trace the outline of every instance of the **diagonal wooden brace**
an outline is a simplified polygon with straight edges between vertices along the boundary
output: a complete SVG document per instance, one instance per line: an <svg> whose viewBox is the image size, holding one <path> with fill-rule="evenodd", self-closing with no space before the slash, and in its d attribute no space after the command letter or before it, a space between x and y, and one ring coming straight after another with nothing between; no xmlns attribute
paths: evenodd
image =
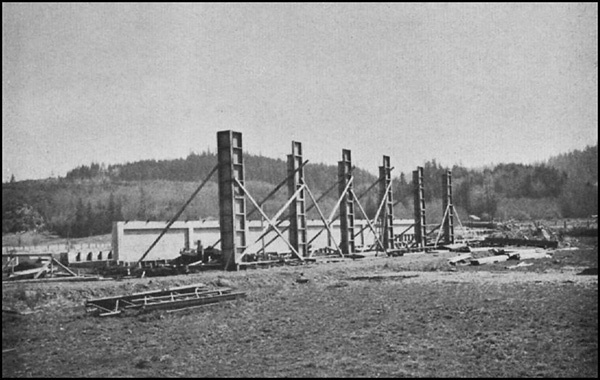
<svg viewBox="0 0 600 380"><path fill-rule="evenodd" d="M284 211L288 208L291 203L300 193L305 187L304 183L298 189L289 200L285 203L271 220L271 223L261 231L260 237L256 239L255 243L261 240L265 235L269 233L272 229L271 225L275 223L279 218Z"/></svg>
<svg viewBox="0 0 600 380"><path fill-rule="evenodd" d="M381 201L375 216L373 220L373 222L376 222L378 220L381 210L382 210L386 200L385 196ZM367 228L368 228L368 224L367 226L363 227L360 231L355 234L354 237L358 236L359 234ZM390 183L386 189L386 193L388 192L392 184L391 180Z"/></svg>
<svg viewBox="0 0 600 380"><path fill-rule="evenodd" d="M355 177L351 177L346 186L344 190L340 196L329 217L327 220L327 225L331 227L331 225L335 219L334 216L340 205L342 201L346 195L352 182L354 178ZM310 244L309 245L321 234L324 229L322 229L306 244Z"/></svg>
<svg viewBox="0 0 600 380"><path fill-rule="evenodd" d="M338 251L343 258L344 256L340 248L337 243L333 237L333 234L324 216L313 195L309 187L307 185L306 187L307 191L312 201L316 208L325 227L332 238L332 241Z"/></svg>
<svg viewBox="0 0 600 380"><path fill-rule="evenodd" d="M248 249L252 247L257 243L268 233L273 230L272 225L276 223L281 215L287 208L290 204L300 193L304 189L305 185L302 185L296 192L276 214L271 220L269 224L261 232L260 236L256 239L252 245L248 246L240 258L251 251Z"/></svg>
<svg viewBox="0 0 600 380"><path fill-rule="evenodd" d="M449 211L449 209L451 206L452 205L448 205L445 210L440 226L441 227L444 223ZM437 248L437 245L442 233L442 228L440 228L434 244L434 248Z"/></svg>
<svg viewBox="0 0 600 380"><path fill-rule="evenodd" d="M381 242L378 236L377 235L376 231L364 210L361 205L360 202L356 201L356 203L361 211L367 222L369 226L369 227L373 233L378 244L382 250L383 252L387 254L387 251ZM350 190L355 196L356 198L356 196L352 190Z"/></svg>
<svg viewBox="0 0 600 380"><path fill-rule="evenodd" d="M271 222L268 217L264 212L258 205L257 203L252 197L247 190L240 181L236 178L233 179L237 184L243 190L246 195L265 219L272 226L274 230L290 249L295 256L302 261L304 261L304 259L295 249L283 235L274 223Z"/></svg>

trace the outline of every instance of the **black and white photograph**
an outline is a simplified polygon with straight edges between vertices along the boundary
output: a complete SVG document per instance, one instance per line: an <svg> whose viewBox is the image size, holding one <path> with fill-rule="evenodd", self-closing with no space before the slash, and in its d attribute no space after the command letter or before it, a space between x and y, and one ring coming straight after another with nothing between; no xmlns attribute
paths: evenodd
<svg viewBox="0 0 600 380"><path fill-rule="evenodd" d="M598 2L455 3L167 2L2 2L2 378L231 377L321 377L598 378Z"/></svg>

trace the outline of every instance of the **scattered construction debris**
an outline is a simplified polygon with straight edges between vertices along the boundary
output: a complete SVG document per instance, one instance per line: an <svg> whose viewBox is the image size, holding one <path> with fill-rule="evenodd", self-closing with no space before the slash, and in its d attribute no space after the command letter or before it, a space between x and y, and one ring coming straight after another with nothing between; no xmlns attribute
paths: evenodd
<svg viewBox="0 0 600 380"><path fill-rule="evenodd" d="M518 250L520 251L515 251L509 252L508 257L509 255L509 259L518 260L534 259L543 258L551 258L551 256L546 252L548 251L543 250L537 251L539 250Z"/></svg>
<svg viewBox="0 0 600 380"><path fill-rule="evenodd" d="M511 245L520 246L531 246L545 248L552 248L556 249L558 246L558 241L548 240L517 239L513 238L493 237L485 237L485 244L501 246Z"/></svg>
<svg viewBox="0 0 600 380"><path fill-rule="evenodd" d="M489 264L511 260L521 260L547 258L551 258L552 257L547 250L539 248L519 249L515 247L495 248L487 247L485 248L476 248L472 249L472 252L462 254L448 259L448 263L451 265L456 265L460 264L465 265L482 265Z"/></svg>
<svg viewBox="0 0 600 380"><path fill-rule="evenodd" d="M132 261L111 261L119 267L111 266L107 261L105 267L95 270L103 276L121 278L162 276L185 274L215 268L234 270L251 267L279 265L300 265L334 257L338 260L372 258L380 254L393 257L419 253L438 253L437 249L441 248L462 254L448 260L451 265L464 264L480 265L510 260L538 259L550 257L546 251L534 252L514 249L510 250L506 246L535 247L546 249L557 249L560 243L567 244L561 231L536 221L525 223L514 221L502 223L483 221L476 215L469 215L469 226L463 225L453 203L451 170L442 175L442 202L443 216L440 224L426 224L425 211L424 167L419 167L413 172L414 222L400 233L394 233L394 207L400 200L393 201L390 157L383 155L383 165L379 167L379 178L360 195L354 194L355 179L350 150L342 149L342 160L338 162L338 180L316 199L304 176L304 167L309 161L303 159L301 142L292 141L292 152L288 156L287 175L269 194L259 201L248 191L244 173L242 134L231 129L217 132L217 154L218 162L178 211L169 221L131 268ZM219 223L219 240L205 247L198 239L195 249L190 247L194 230L193 226L186 226L187 231L184 248L179 249L179 257L174 257L172 252L151 260L146 258L172 227L213 175L218 173ZM48 254L41 254L46 256L40 265L15 271L16 264L11 256L5 267L12 265L10 274L4 276L8 281L68 278L73 281L99 279L79 276ZM272 217L266 214L265 202L287 184L288 200ZM376 197L378 205L374 218L369 217L359 200L378 185L379 189ZM324 226L309 240L306 216L314 206ZM318 202L337 188L339 197L327 218ZM250 235L249 219L257 211L265 225L257 239ZM277 240L286 244L285 252L266 252L267 246ZM356 224L355 205L367 223L359 230ZM316 247L315 239L326 230L327 242L325 247ZM340 220L340 240L336 242L332 227L336 219ZM373 242L366 241L363 232L368 228L372 232ZM501 247L497 249L476 250L482 245ZM273 232L277 235L265 243L265 237ZM254 207L247 213L246 201L250 201ZM593 232L588 221L585 235ZM597 236L597 215L592 215L595 220ZM307 198L313 202L307 208ZM122 253L115 249L115 257Z"/></svg>
<svg viewBox="0 0 600 380"><path fill-rule="evenodd" d="M179 310L201 305L233 300L238 298L245 297L245 292L233 292L231 288L226 287L210 289L204 284L191 285L160 290L136 293L121 296L100 298L87 300L85 304L86 310L91 313L95 313L101 317L121 314L124 310L133 309L137 309L147 311L159 309L172 310Z"/></svg>
<svg viewBox="0 0 600 380"><path fill-rule="evenodd" d="M88 277L80 276L54 258L52 253L8 253L1 256L9 258L3 267L3 283L12 282L33 282L56 281L86 281L100 279L97 277ZM32 262L28 261L18 264L18 258L33 258L38 258Z"/></svg>
<svg viewBox="0 0 600 380"><path fill-rule="evenodd" d="M540 222L534 221L531 223L522 223L510 222L498 224L498 229L489 236L485 238L485 243L491 245L502 245L531 246L545 248L557 248L561 237L554 231Z"/></svg>
<svg viewBox="0 0 600 380"><path fill-rule="evenodd" d="M466 263L466 261L470 261L472 259L472 255L470 252L464 254L453 257L448 259L449 264L451 265L455 265L459 263Z"/></svg>
<svg viewBox="0 0 600 380"><path fill-rule="evenodd" d="M506 255L495 255L497 256L493 256L476 259L473 259L470 261L471 265L481 265L494 263L506 261L510 258Z"/></svg>

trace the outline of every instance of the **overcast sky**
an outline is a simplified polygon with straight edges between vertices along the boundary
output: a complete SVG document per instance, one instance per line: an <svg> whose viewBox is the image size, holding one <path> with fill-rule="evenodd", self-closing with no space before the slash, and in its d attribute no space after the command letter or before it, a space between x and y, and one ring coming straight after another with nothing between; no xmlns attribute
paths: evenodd
<svg viewBox="0 0 600 380"><path fill-rule="evenodd" d="M470 168L503 162L535 163L561 153L598 143L598 3L509 3L463 4L371 3L359 4L275 3L197 4L112 3L2 3L2 177L5 182L13 173L18 180L64 176L69 169L93 162L112 164L148 159L185 158L190 152L216 151L216 131L232 129L243 133L245 152L283 159L291 152L291 140L303 142L305 159L334 165L341 159L341 149L352 149L353 163L376 174L383 155L390 155L395 176L434 158L443 165L461 164Z"/></svg>

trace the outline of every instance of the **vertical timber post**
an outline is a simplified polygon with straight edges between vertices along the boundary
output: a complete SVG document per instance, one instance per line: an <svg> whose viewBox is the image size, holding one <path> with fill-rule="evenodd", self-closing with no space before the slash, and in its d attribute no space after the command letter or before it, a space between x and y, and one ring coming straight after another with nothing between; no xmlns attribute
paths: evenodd
<svg viewBox="0 0 600 380"><path fill-rule="evenodd" d="M340 248L343 254L351 254L355 252L354 231L354 196L352 190L353 186L352 182L348 187L348 191L343 195L345 189L352 176L351 171L352 167L351 156L351 151L343 148L342 153L342 160L338 162L339 197L343 197L341 202L339 211L340 215L340 223L341 241Z"/></svg>
<svg viewBox="0 0 600 380"><path fill-rule="evenodd" d="M454 210L452 196L452 180L451 171L446 171L448 172L442 175L443 206L443 215L446 215L446 218L441 222L443 223L444 241L445 244L454 244ZM445 214L447 209L447 215Z"/></svg>
<svg viewBox="0 0 600 380"><path fill-rule="evenodd" d="M381 217L381 222L383 238L383 245L385 249L392 249L394 237L393 232L393 206L392 189L389 185L391 182L391 176L390 157L383 155L383 166L379 166L379 174L380 186L379 193L379 204L385 201L384 210Z"/></svg>
<svg viewBox="0 0 600 380"><path fill-rule="evenodd" d="M417 170L413 171L414 204L414 216L415 222L414 226L415 236L415 240L418 246L425 249L426 241L425 209L425 208L423 178L423 167L417 167Z"/></svg>
<svg viewBox="0 0 600 380"><path fill-rule="evenodd" d="M305 208L305 198L306 190L303 189L292 202L289 209L289 219L290 223L289 232L289 237L290 243L299 254L304 257L308 257L306 221ZM300 168L303 162L302 151L302 145L300 142L292 141L292 154L287 156L287 167L289 179L288 180L288 191L289 197L292 197L296 192L304 183L304 169Z"/></svg>
<svg viewBox="0 0 600 380"><path fill-rule="evenodd" d="M221 246L224 269L237 269L239 262L238 257L246 247L246 202L244 192L234 180L235 178L244 185L244 171L242 149L242 134L229 130L217 132L218 151L219 199Z"/></svg>

